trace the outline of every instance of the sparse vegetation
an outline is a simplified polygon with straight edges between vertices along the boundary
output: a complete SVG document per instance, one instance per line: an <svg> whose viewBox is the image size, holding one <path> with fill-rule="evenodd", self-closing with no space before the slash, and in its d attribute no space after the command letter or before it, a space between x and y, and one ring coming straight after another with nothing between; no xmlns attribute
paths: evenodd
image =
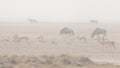
<svg viewBox="0 0 120 68"><path fill-rule="evenodd" d="M27 56L0 56L0 68L120 68L120 66L116 65L108 64L109 63L103 64L98 64L94 62L88 57L83 57L85 56L80 57L70 56L72 55L68 55L62 54L64 55L56 56L37 56L35 57L31 56L33 57Z"/></svg>

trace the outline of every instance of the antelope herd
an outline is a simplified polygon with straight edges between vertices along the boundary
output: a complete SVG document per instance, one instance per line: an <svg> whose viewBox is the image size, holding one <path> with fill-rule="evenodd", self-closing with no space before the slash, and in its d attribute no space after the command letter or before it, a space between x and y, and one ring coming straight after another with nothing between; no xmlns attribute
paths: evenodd
<svg viewBox="0 0 120 68"><path fill-rule="evenodd" d="M91 38L95 38L99 44L104 45L109 45L115 48L115 41L111 41L108 39L107 38L107 31L105 29L97 28L91 33ZM76 36L75 38L75 34L74 30L71 29L67 27L64 27L64 28L60 30L60 36L66 37L65 36L69 38L76 39L80 41L84 41L84 43L87 43L88 42L87 37L83 36ZM14 34L13 39L14 42L19 43L23 42L23 41L27 43L28 45L30 43L30 39L29 36L19 36L18 34ZM45 42L46 39L44 37L46 36L42 35L44 36L39 36L35 38L40 42ZM52 44L57 44L57 42L55 41L51 41ZM7 39L2 40L8 42L11 40Z"/></svg>

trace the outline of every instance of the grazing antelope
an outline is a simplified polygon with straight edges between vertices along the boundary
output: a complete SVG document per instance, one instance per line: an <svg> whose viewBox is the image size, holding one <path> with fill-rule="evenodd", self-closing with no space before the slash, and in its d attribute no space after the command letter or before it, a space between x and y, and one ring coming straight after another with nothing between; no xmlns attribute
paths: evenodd
<svg viewBox="0 0 120 68"><path fill-rule="evenodd" d="M98 20L90 20L90 22L94 24L98 24Z"/></svg>
<svg viewBox="0 0 120 68"><path fill-rule="evenodd" d="M115 41L111 41L107 40L103 42L105 43L104 44L110 45L115 48Z"/></svg>
<svg viewBox="0 0 120 68"><path fill-rule="evenodd" d="M29 38L24 36L25 37L20 37L16 34L15 33L14 40L15 42L19 43L23 41L23 40L27 42L28 44L29 42Z"/></svg>
<svg viewBox="0 0 120 68"><path fill-rule="evenodd" d="M77 40L84 41L86 44L87 42L87 38L83 36L84 37L78 37L80 36L76 37L79 39Z"/></svg>
<svg viewBox="0 0 120 68"><path fill-rule="evenodd" d="M36 23L39 22L35 19L29 19L27 20L31 23Z"/></svg>
<svg viewBox="0 0 120 68"><path fill-rule="evenodd" d="M100 38L100 35L104 36L102 37L104 40L107 35L107 31L105 29L97 28L92 32L91 36L92 38L96 36L98 37L96 38Z"/></svg>
<svg viewBox="0 0 120 68"><path fill-rule="evenodd" d="M69 37L73 36L74 38L74 31L73 30L68 28L69 27L64 27L64 28L60 30L60 35L66 35L67 36L68 34Z"/></svg>
<svg viewBox="0 0 120 68"><path fill-rule="evenodd" d="M100 44L105 45L110 45L115 48L115 41L111 41L106 39L97 38L99 39L96 39Z"/></svg>

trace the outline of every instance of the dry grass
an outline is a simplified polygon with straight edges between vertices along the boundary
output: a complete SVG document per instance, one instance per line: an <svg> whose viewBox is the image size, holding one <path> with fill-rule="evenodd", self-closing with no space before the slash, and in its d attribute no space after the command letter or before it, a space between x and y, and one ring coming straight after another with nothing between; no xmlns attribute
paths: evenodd
<svg viewBox="0 0 120 68"><path fill-rule="evenodd" d="M56 56L53 55L49 56L46 55L42 56L35 56L37 57L33 56L0 56L0 68L120 68L120 66L107 63L105 64L98 64L94 62L87 57L81 56L83 57L77 57L69 55L62 54L64 55Z"/></svg>

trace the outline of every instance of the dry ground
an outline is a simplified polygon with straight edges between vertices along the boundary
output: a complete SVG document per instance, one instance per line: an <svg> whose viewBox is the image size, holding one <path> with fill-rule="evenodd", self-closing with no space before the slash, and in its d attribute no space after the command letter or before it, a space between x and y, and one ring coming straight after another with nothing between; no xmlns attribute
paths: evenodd
<svg viewBox="0 0 120 68"><path fill-rule="evenodd" d="M0 68L120 68L120 66L118 65L114 65L109 63L105 63L101 64L94 62L90 59L87 57L81 56L83 57L74 56L62 54L63 55L55 56L50 55L52 56L45 55L43 56L0 56Z"/></svg>

